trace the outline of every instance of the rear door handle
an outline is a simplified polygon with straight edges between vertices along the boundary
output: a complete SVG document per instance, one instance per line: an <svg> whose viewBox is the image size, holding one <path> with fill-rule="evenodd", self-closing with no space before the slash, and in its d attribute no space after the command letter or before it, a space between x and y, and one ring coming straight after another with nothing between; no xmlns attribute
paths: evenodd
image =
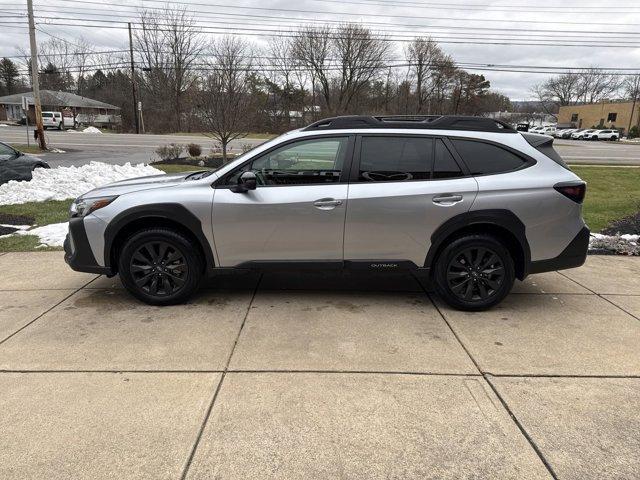
<svg viewBox="0 0 640 480"><path fill-rule="evenodd" d="M314 206L319 209L324 210L331 210L343 204L342 200L338 200L331 198L324 198L318 200L314 202Z"/></svg>
<svg viewBox="0 0 640 480"><path fill-rule="evenodd" d="M433 203L444 206L448 206L456 204L463 200L463 195L457 194L445 194L437 196L432 198Z"/></svg>

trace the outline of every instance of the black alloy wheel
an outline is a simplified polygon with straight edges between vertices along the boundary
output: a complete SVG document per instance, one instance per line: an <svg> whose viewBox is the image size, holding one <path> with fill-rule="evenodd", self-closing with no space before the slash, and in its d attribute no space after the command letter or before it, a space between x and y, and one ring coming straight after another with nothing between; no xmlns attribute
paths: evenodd
<svg viewBox="0 0 640 480"><path fill-rule="evenodd" d="M125 288L137 298L151 305L169 305L181 303L187 300L197 289L205 270L205 261L200 246L186 235L170 228L154 228L137 232L130 236L118 250L118 272Z"/></svg>
<svg viewBox="0 0 640 480"><path fill-rule="evenodd" d="M163 241L151 241L141 245L131 258L129 267L133 280L139 288L150 295L159 296L165 296L174 294L180 290L184 285L189 272L189 268L182 252L172 245Z"/></svg>
<svg viewBox="0 0 640 480"><path fill-rule="evenodd" d="M459 252L449 263L447 271L448 287L457 297L465 301L485 300L496 294L505 278L505 269L502 262L495 252L490 249L481 247L470 247Z"/></svg>
<svg viewBox="0 0 640 480"><path fill-rule="evenodd" d="M492 235L479 233L466 235L449 241L439 254L432 268L434 285L440 297L449 305L460 310L473 311L486 310L501 302L511 290L515 279L515 267L512 253L501 239Z"/></svg>

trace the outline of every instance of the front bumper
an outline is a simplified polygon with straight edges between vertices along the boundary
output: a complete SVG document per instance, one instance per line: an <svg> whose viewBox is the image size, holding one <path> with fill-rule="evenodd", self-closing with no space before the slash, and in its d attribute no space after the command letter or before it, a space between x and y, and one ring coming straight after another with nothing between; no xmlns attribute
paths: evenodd
<svg viewBox="0 0 640 480"><path fill-rule="evenodd" d="M527 273L532 274L578 267L584 264L586 260L589 245L590 231L585 225L569 244L557 257L550 259L531 262Z"/></svg>
<svg viewBox="0 0 640 480"><path fill-rule="evenodd" d="M71 218L69 222L69 231L64 243L65 261L74 271L111 275L113 274L110 268L101 266L98 264L94 256L86 234L83 218Z"/></svg>

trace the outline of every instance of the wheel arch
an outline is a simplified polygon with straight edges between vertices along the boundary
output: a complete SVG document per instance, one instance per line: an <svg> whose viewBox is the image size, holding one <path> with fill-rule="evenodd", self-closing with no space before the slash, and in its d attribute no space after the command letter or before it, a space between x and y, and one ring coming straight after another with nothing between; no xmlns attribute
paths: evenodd
<svg viewBox="0 0 640 480"><path fill-rule="evenodd" d="M113 273L117 273L117 256L124 242L133 234L143 229L163 227L172 229L181 233L191 240L198 248L206 261L204 266L206 270L214 269L215 264L211 248L202 228L200 220L191 212L180 204L154 204L135 207L124 211L117 215L108 225L104 234L104 256L105 266L110 269Z"/></svg>
<svg viewBox="0 0 640 480"><path fill-rule="evenodd" d="M454 239L469 234L487 234L497 237L503 241L513 256L517 278L523 280L527 275L530 263L530 248L525 233L525 226L515 214L508 210L496 209L465 212L454 217L443 223L431 236L431 245L426 257L424 266L433 270L433 264L444 247Z"/></svg>

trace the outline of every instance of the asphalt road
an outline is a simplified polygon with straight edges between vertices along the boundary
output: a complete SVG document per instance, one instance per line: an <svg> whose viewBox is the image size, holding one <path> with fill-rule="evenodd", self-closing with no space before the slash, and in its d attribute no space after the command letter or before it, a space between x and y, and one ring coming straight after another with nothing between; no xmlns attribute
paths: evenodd
<svg viewBox="0 0 640 480"><path fill-rule="evenodd" d="M155 149L159 146L174 142L184 144L193 142L200 144L206 153L214 143L213 139L199 135L190 136L177 135L94 134L66 131L46 131L49 146L63 150L67 153L46 153L42 157L53 166L66 165L80 165L95 160L116 164L148 162L155 158ZM630 165L640 166L640 144L627 144L616 142L599 142L555 140L556 150L571 164ZM14 127L0 127L0 141L16 144L26 144L26 127ZM244 138L231 143L231 153L239 153L244 145L256 146L266 140L260 139Z"/></svg>
<svg viewBox="0 0 640 480"><path fill-rule="evenodd" d="M147 163L156 158L155 151L157 147L171 143L177 143L181 144L196 143L202 146L204 152L208 152L215 143L214 139L201 135L176 135L96 134L67 131L47 130L45 134L49 148L63 149L65 153L46 153L41 156L52 166L82 165L95 160L113 164L136 163ZM0 140L7 143L23 145L27 143L27 136L26 127L0 127ZM246 138L231 142L229 152L234 153L240 153L244 145L257 146L266 140ZM33 133L30 129L29 140L33 145Z"/></svg>

